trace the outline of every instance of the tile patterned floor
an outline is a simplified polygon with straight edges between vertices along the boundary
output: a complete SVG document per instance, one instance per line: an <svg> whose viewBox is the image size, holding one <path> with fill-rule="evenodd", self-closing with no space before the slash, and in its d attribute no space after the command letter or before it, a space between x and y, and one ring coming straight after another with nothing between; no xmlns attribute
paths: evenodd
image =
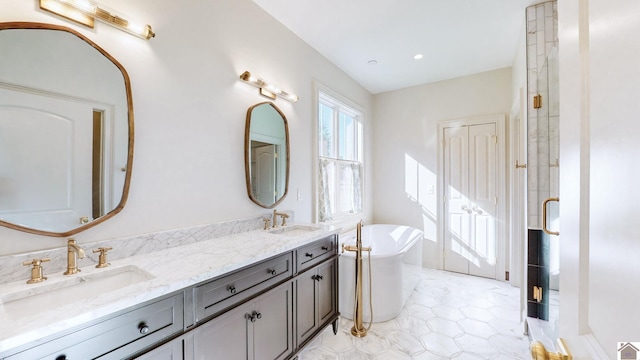
<svg viewBox="0 0 640 360"><path fill-rule="evenodd" d="M338 335L334 335L330 326L299 355L299 360L391 360L412 359L419 360L442 359L530 359L528 347L529 342L519 321L519 289L503 282L431 269L423 269L421 279L398 318L382 323L374 323L366 338L356 338L350 335L351 321L341 317Z"/></svg>

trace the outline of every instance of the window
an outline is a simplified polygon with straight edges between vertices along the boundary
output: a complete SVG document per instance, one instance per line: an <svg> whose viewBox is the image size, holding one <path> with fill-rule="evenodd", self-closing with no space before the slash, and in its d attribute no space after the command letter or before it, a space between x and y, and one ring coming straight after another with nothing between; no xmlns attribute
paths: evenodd
<svg viewBox="0 0 640 360"><path fill-rule="evenodd" d="M363 163L362 159L363 149L362 143L363 133L362 116L360 112L323 92L319 92L318 111L318 204L318 217L320 222L337 219L362 212L363 206Z"/></svg>

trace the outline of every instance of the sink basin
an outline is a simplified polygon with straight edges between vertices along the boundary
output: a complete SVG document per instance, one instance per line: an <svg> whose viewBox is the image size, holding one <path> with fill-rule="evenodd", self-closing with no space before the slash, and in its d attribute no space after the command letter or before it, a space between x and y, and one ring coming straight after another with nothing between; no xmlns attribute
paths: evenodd
<svg viewBox="0 0 640 360"><path fill-rule="evenodd" d="M0 297L0 309L4 308L6 316L11 319L17 319L66 305L74 301L95 296L154 278L154 276L133 265L97 270L86 275L78 274L61 279L49 280L29 288L5 294Z"/></svg>
<svg viewBox="0 0 640 360"><path fill-rule="evenodd" d="M321 229L320 227L307 225L293 225L291 226L287 226L274 229L269 231L270 233L290 236L294 236L306 234L310 232L316 231Z"/></svg>

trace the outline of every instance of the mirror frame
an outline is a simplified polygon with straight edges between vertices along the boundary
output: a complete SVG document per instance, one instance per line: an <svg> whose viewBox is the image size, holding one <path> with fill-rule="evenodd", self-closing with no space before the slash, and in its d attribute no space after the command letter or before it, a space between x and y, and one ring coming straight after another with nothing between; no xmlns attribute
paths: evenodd
<svg viewBox="0 0 640 360"><path fill-rule="evenodd" d="M289 178L290 170L290 144L288 124L287 118L281 110L272 102L267 101L252 105L247 111L245 127L245 151L244 155L245 159L245 170L247 194L252 201L258 205L264 208L270 209L275 207L285 199L288 193ZM260 202L252 193L250 164L251 160L250 154L251 150L250 128L251 122L251 117L253 109L257 107L266 104L272 106L282 118L284 124L286 148L286 163L285 186L284 192L280 198L271 205Z"/></svg>
<svg viewBox="0 0 640 360"><path fill-rule="evenodd" d="M97 225L109 219L121 211L127 202L131 178L133 161L134 139L134 118L130 79L124 67L113 57L98 45L80 33L68 27L53 24L30 22L0 22L0 31L5 30L25 29L62 31L74 35L92 47L99 52L119 69L123 76L127 102L128 124L128 149L125 179L120 202L115 208L104 215L88 223L64 232L54 232L35 229L0 220L0 226L29 233L40 235L56 237L67 237L81 232Z"/></svg>

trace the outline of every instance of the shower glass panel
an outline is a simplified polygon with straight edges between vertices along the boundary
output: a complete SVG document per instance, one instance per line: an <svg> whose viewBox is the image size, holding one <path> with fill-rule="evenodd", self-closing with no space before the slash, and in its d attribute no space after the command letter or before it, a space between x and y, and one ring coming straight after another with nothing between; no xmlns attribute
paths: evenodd
<svg viewBox="0 0 640 360"><path fill-rule="evenodd" d="M559 198L559 96L558 55L557 48L553 47L538 74L538 89L542 99L542 107L538 109L538 174L538 196L537 203L540 208L547 198ZM549 289L554 290L559 290L559 236L551 235L549 239ZM559 231L559 201L550 201L546 207L546 219L547 229L554 231ZM544 216L544 212L540 211L541 216Z"/></svg>

